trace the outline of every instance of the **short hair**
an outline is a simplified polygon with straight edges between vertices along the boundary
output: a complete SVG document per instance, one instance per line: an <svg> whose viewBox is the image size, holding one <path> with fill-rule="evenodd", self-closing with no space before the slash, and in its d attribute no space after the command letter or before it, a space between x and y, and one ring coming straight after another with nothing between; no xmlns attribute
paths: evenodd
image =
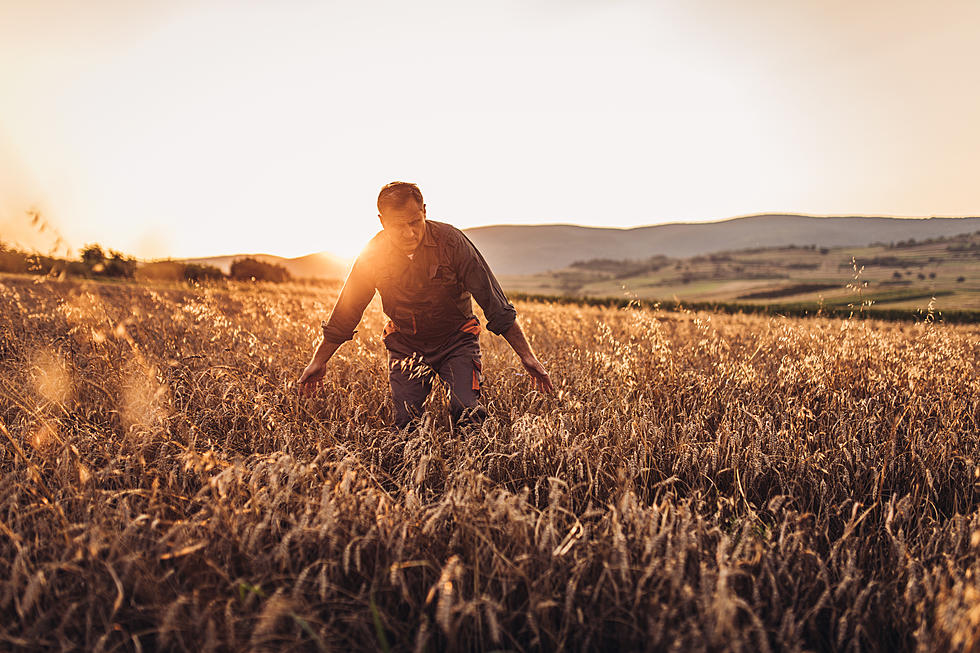
<svg viewBox="0 0 980 653"><path fill-rule="evenodd" d="M424 206L421 192L416 184L406 182L396 181L386 184L380 191L377 202L378 209L379 213L382 212L382 204L394 207L401 207L406 205L410 199L414 199L420 209Z"/></svg>

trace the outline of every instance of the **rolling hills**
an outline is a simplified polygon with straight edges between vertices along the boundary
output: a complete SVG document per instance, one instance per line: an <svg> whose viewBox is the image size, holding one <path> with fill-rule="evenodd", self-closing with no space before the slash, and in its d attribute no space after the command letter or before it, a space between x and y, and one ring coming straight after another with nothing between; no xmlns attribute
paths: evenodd
<svg viewBox="0 0 980 653"><path fill-rule="evenodd" d="M880 308L923 309L931 306L938 310L980 309L980 232L950 237L853 247L792 246L730 250L689 257L656 256L641 260L594 259L578 262L563 269L528 275L501 275L500 282L507 291L574 297L611 297L692 302L781 305L844 306L871 303Z"/></svg>
<svg viewBox="0 0 980 653"><path fill-rule="evenodd" d="M512 226L504 225L472 228L465 231L498 274L529 274L564 268L576 261L604 258L613 259L645 259L655 255L689 257L725 250L812 244L821 247L863 246L876 242L886 243L948 236L980 230L980 218L825 217L769 214L734 218L717 222L664 224L626 229L598 228L564 225Z"/></svg>
<svg viewBox="0 0 980 653"><path fill-rule="evenodd" d="M470 228L465 231L487 260L498 276L531 275L567 268L576 262L596 259L643 260L659 255L681 258L699 256L721 251L812 245L828 248L863 247L876 242L884 244L951 236L980 230L980 217L953 218L826 217L766 214L734 218L717 222L664 224L626 229L586 227L573 225L502 225ZM320 252L297 258L286 258L265 254L243 254L190 259L186 262L211 264L227 272L234 259L249 256L285 266L294 277L343 278L351 260L326 252Z"/></svg>

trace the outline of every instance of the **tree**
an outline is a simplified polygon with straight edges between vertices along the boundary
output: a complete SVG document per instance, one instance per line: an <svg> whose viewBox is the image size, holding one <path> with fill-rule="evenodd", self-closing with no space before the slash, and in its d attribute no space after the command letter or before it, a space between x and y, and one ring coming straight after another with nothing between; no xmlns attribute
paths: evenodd
<svg viewBox="0 0 980 653"><path fill-rule="evenodd" d="M134 278L137 266L137 260L113 249L107 254L99 244L93 243L82 247L80 258L82 263L88 274L117 278Z"/></svg>
<svg viewBox="0 0 980 653"><path fill-rule="evenodd" d="M289 280L291 276L286 268L281 265L268 263L248 257L233 262L230 268L230 277L235 280L283 282Z"/></svg>
<svg viewBox="0 0 980 653"><path fill-rule="evenodd" d="M104 272L105 276L117 278L126 278L130 279L134 277L137 264L135 258L128 257L121 253L116 251L110 251L110 258L107 259L104 265Z"/></svg>
<svg viewBox="0 0 980 653"><path fill-rule="evenodd" d="M94 270L98 265L104 265L105 259L105 255L103 250L99 244L89 244L84 246L81 252L81 260L90 270Z"/></svg>
<svg viewBox="0 0 980 653"><path fill-rule="evenodd" d="M10 248L2 242L0 242L0 272L19 273L26 273L28 270L28 265L27 256L23 253L14 249Z"/></svg>
<svg viewBox="0 0 980 653"><path fill-rule="evenodd" d="M212 265L187 263L183 267L183 276L186 281L200 281L221 279L225 277L224 273L218 268Z"/></svg>

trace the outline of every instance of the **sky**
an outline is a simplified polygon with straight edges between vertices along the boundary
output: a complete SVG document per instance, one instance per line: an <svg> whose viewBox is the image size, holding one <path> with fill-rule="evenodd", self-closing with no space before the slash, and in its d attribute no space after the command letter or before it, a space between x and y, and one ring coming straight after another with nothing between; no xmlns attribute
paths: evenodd
<svg viewBox="0 0 980 653"><path fill-rule="evenodd" d="M88 0L0 0L0 241L45 249L60 235L69 248L93 242L144 258L201 256L253 252L295 256L323 250L350 257L379 229L375 201L381 185L396 179L420 184L429 217L459 226L560 223L623 227L669 222L715 220L759 212L916 216L980 214L980 40L980 2L883 0L562 0L471 2L247 2ZM27 211L40 211L43 234L30 221Z"/></svg>

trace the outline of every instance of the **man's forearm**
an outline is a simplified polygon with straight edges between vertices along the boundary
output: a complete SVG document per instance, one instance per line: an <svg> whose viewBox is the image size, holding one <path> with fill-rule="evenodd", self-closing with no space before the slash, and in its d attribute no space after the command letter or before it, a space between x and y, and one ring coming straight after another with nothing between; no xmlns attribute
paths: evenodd
<svg viewBox="0 0 980 653"><path fill-rule="evenodd" d="M314 354L312 361L321 364L325 364L343 343L335 342L331 342L324 339L321 339Z"/></svg>
<svg viewBox="0 0 980 653"><path fill-rule="evenodd" d="M516 320L512 326L503 333L503 336L518 356L523 360L536 357L535 356L518 322Z"/></svg>
<svg viewBox="0 0 980 653"><path fill-rule="evenodd" d="M520 358L522 364L534 381L535 386L538 390L549 393L553 392L553 383L543 365L538 361L519 324L515 321L503 334L507 341Z"/></svg>

